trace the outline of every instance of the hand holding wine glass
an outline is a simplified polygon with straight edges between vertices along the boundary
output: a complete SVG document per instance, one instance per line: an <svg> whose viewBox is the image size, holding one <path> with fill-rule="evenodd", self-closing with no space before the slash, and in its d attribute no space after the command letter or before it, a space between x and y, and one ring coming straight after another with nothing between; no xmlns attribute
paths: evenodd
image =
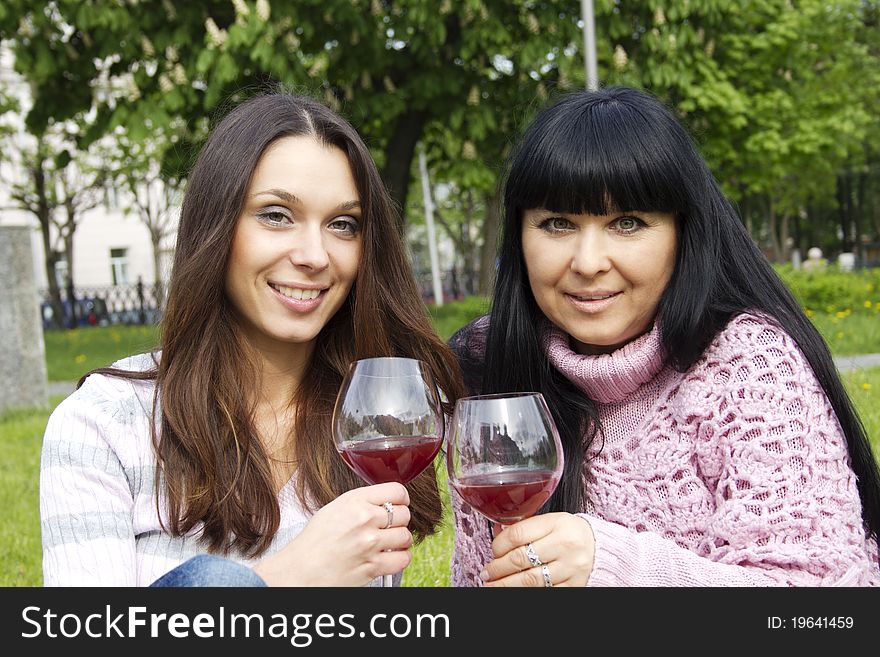
<svg viewBox="0 0 880 657"><path fill-rule="evenodd" d="M465 502L491 521L507 526L533 516L552 495L562 474L564 457L559 435L543 396L539 393L511 393L461 398L457 402L451 423L447 459L450 483ZM539 568L545 586L551 586L549 571L529 542L523 548L530 567Z"/></svg>
<svg viewBox="0 0 880 657"><path fill-rule="evenodd" d="M369 484L392 482L407 484L430 465L440 448L443 436L443 417L438 390L426 363L411 358L382 357L359 360L352 364L338 394L333 416L333 429L338 451L350 468ZM387 526L392 525L394 506L387 502L383 506L387 513ZM382 585L391 586L391 575L386 575Z"/></svg>

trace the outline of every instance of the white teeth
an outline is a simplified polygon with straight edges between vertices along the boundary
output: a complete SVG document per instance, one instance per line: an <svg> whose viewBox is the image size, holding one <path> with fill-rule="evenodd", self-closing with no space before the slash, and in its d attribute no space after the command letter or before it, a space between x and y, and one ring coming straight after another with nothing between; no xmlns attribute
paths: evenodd
<svg viewBox="0 0 880 657"><path fill-rule="evenodd" d="M579 300L585 300L583 301L591 300L589 301L598 300L603 300L611 297L615 294L608 294L610 295L592 296L576 296L575 298Z"/></svg>
<svg viewBox="0 0 880 657"><path fill-rule="evenodd" d="M272 287L285 296L297 300L309 300L314 299L319 296L321 290L313 289L305 289L285 287L276 285L272 285Z"/></svg>

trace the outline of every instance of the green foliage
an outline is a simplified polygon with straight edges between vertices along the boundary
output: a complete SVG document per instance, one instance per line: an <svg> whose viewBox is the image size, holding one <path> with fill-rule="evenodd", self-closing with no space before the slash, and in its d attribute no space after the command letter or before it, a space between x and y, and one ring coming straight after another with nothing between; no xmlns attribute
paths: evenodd
<svg viewBox="0 0 880 657"><path fill-rule="evenodd" d="M840 271L837 267L831 266L821 272L810 272L802 269L796 270L789 265L783 265L774 267L804 309L811 315L816 314L838 315L865 314L880 321L880 269L871 269L849 272Z"/></svg>

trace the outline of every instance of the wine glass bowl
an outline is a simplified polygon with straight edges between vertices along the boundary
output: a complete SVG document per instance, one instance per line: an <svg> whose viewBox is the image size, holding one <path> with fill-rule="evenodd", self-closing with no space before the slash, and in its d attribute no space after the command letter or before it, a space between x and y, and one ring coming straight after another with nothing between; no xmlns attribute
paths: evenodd
<svg viewBox="0 0 880 657"><path fill-rule="evenodd" d="M333 414L333 430L337 449L348 466L366 482L372 484L394 481L405 484L420 474L433 460L440 449L443 436L443 418L438 391L426 363L415 359L392 357L381 357L359 360L352 364L339 391Z"/></svg>
<svg viewBox="0 0 880 657"><path fill-rule="evenodd" d="M564 458L559 435L543 396L539 393L509 393L468 397L458 399L450 425L447 464L450 483L466 503L492 521L506 526L536 514L553 493L562 474Z"/></svg>

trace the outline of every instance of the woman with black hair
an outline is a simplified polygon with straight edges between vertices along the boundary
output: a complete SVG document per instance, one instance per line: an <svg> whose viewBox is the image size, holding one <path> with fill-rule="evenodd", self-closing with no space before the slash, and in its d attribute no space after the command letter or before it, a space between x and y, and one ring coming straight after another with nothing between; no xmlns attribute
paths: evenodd
<svg viewBox="0 0 880 657"><path fill-rule="evenodd" d="M625 586L880 585L877 544L880 527L880 475L864 430L839 379L826 345L751 239L684 128L662 104L648 94L624 87L570 94L537 115L512 156L504 187L504 224L492 310L451 338L471 393L542 391L551 409L565 447L565 474L542 513L496 533L453 492L456 534L452 568L454 584L498 586Z"/></svg>

